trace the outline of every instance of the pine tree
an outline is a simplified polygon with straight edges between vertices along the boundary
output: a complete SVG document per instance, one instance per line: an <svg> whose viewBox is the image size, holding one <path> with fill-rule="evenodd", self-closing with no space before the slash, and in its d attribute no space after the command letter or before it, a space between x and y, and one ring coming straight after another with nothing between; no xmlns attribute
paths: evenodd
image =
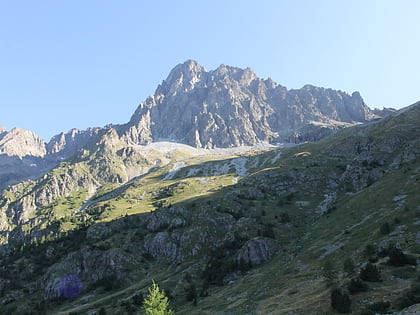
<svg viewBox="0 0 420 315"><path fill-rule="evenodd" d="M353 262L351 258L347 257L344 262L343 267L343 271L347 273L349 275L353 275L355 267Z"/></svg>
<svg viewBox="0 0 420 315"><path fill-rule="evenodd" d="M333 284L337 277L337 271L336 271L334 266L332 260L328 260L322 265L321 272L322 276L324 277L327 282L328 286L329 285Z"/></svg>
<svg viewBox="0 0 420 315"><path fill-rule="evenodd" d="M143 307L147 315L170 315L174 314L173 310L169 309L169 301L165 294L164 290L161 290L153 280L152 285L149 289L149 294L146 298L143 303Z"/></svg>

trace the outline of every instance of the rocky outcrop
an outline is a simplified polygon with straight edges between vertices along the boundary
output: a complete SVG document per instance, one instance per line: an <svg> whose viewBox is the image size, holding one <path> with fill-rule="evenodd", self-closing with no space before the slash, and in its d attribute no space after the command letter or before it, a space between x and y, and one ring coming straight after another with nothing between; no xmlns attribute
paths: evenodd
<svg viewBox="0 0 420 315"><path fill-rule="evenodd" d="M16 156L20 158L27 156L40 157L44 157L46 153L45 144L43 140L37 135L31 131L19 128L13 128L10 132L6 133L5 129L0 130L2 136L0 139L0 154L4 154L8 156Z"/></svg>
<svg viewBox="0 0 420 315"><path fill-rule="evenodd" d="M234 258L235 263L239 265L243 265L254 266L258 265L271 259L278 250L278 244L274 239L258 237L247 241L243 246L239 249Z"/></svg>
<svg viewBox="0 0 420 315"><path fill-rule="evenodd" d="M114 276L115 280L124 278L127 268L124 268L129 264L135 263L127 254L117 249L111 249L104 251L87 246L80 249L80 251L69 254L64 260L50 267L45 276L41 279L40 284L44 291L44 299L50 299L55 298L60 296L60 287L64 276L73 275L79 279L82 284L94 283L107 277Z"/></svg>
<svg viewBox="0 0 420 315"><path fill-rule="evenodd" d="M0 126L0 191L11 185L18 183L23 180L29 179L33 179L42 175L56 165L58 164L46 157L47 152L46 151L45 144L39 136L30 131L18 128L14 128L9 132L4 128Z"/></svg>
<svg viewBox="0 0 420 315"><path fill-rule="evenodd" d="M0 140L2 139L7 132L7 129L4 127L0 126Z"/></svg>
<svg viewBox="0 0 420 315"><path fill-rule="evenodd" d="M66 133L61 133L55 136L50 140L46 146L47 154L58 155L64 159L70 157L75 154L79 150L84 147L95 133L96 129L89 128L89 129L82 131L77 129L73 129Z"/></svg>
<svg viewBox="0 0 420 315"><path fill-rule="evenodd" d="M380 116L380 117L384 117L388 116L397 112L397 110L393 108L388 108L384 107L381 109L375 108L373 111L374 114Z"/></svg>
<svg viewBox="0 0 420 315"><path fill-rule="evenodd" d="M365 122L377 117L365 104L359 93L355 92L351 95L344 92L307 85L298 90L289 90L269 79L265 80L258 78L250 68L242 69L222 65L214 71L207 71L195 61L190 60L175 67L170 73L168 77L147 100L141 103L127 125L120 127L120 132L125 140L137 144L144 144L160 139L170 139L198 147L210 148L215 147L230 147L242 145L253 145L261 141L272 142L299 142L309 140L317 140L352 124ZM311 125L309 129L304 128Z"/></svg>

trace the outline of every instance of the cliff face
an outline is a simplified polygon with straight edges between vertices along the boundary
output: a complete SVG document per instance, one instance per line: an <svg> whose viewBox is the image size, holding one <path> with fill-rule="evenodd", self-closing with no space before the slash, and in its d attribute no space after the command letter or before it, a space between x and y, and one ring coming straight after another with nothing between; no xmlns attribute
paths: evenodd
<svg viewBox="0 0 420 315"><path fill-rule="evenodd" d="M326 131L319 133L322 128L331 132L352 124L365 122L377 116L366 105L358 92L351 94L307 85L300 90L289 90L269 79L265 80L258 78L251 69L241 69L222 65L214 71L207 71L195 61L190 60L173 68L166 80L157 88L156 92L140 105L129 122L123 129L123 137L132 143L143 144L160 139L170 139L198 147L230 147L242 145L252 145L262 141L271 142L299 142L312 139L317 140L326 135Z"/></svg>
<svg viewBox="0 0 420 315"><path fill-rule="evenodd" d="M0 127L0 191L11 185L18 183L24 180L38 178L56 166L62 161L73 156L93 139L99 128L82 131L75 129L70 130L68 133L62 133L53 137L47 144L36 134L31 131L19 128L15 128L8 132L6 128Z"/></svg>
<svg viewBox="0 0 420 315"><path fill-rule="evenodd" d="M0 154L5 154L11 156L16 156L21 158L25 156L44 157L46 153L45 145L43 140L37 135L31 131L19 128L15 128L8 132L4 129L0 129Z"/></svg>

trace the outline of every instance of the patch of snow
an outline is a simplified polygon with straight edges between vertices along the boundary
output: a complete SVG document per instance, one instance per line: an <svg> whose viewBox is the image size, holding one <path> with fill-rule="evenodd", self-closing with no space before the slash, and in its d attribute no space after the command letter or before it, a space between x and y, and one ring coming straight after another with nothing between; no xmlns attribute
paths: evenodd
<svg viewBox="0 0 420 315"><path fill-rule="evenodd" d="M210 149L198 148L194 147L181 143L175 141L170 139L160 139L160 141L153 142L144 146L140 145L136 146L139 150L147 152L152 150L157 151L164 153L171 153L177 151L184 151L189 152L192 156L207 155L228 155L242 153L255 150L260 150L270 148L274 148L278 147L265 142L262 142L253 146L242 146L230 148L216 148Z"/></svg>

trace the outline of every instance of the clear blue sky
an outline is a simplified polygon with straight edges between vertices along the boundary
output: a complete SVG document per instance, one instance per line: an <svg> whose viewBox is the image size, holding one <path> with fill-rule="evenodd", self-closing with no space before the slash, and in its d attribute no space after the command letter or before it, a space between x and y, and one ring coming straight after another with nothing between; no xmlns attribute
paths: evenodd
<svg viewBox="0 0 420 315"><path fill-rule="evenodd" d="M53 135L74 127L82 129L114 123L127 122L139 103L152 93L175 65L193 58L209 70L224 64L241 67L251 67L261 78L269 77L288 88L299 88L306 84L328 87L348 92L359 91L369 107L403 107L420 100L420 1L416 0L347 0L222 0L132 1L80 0L64 1L0 0L0 125L10 129L15 126L33 130L47 141Z"/></svg>

